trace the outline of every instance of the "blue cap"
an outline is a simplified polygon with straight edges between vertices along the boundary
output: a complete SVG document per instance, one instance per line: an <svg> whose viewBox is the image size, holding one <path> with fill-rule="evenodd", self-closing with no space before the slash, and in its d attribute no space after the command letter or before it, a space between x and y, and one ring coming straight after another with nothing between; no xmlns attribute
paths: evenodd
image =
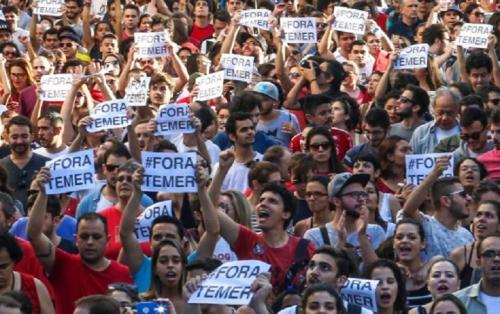
<svg viewBox="0 0 500 314"><path fill-rule="evenodd" d="M274 100L279 101L279 93L278 89L273 83L267 82L259 82L254 86L253 91L254 92L264 95Z"/></svg>

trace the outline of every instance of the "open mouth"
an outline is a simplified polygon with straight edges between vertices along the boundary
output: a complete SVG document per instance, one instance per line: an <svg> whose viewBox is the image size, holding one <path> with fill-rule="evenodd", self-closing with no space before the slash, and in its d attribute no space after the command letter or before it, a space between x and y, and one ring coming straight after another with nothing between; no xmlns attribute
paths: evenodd
<svg viewBox="0 0 500 314"><path fill-rule="evenodd" d="M473 181L474 180L474 176L473 174L469 174L465 176L465 180L469 181Z"/></svg>
<svg viewBox="0 0 500 314"><path fill-rule="evenodd" d="M166 273L165 276L166 278L170 279L174 279L178 276L177 275L175 272L171 271L170 271Z"/></svg>
<svg viewBox="0 0 500 314"><path fill-rule="evenodd" d="M266 219L270 217L270 212L266 209L260 209L257 214L259 219Z"/></svg>
<svg viewBox="0 0 500 314"><path fill-rule="evenodd" d="M399 248L399 253L403 254L407 254L411 253L412 249L411 246L407 245L400 245Z"/></svg>
<svg viewBox="0 0 500 314"><path fill-rule="evenodd" d="M391 294L389 293L383 293L380 295L380 299L383 303L387 303L390 302L391 298Z"/></svg>
<svg viewBox="0 0 500 314"><path fill-rule="evenodd" d="M446 294L449 290L449 287L447 285L443 284L442 284L437 287L437 291L442 294Z"/></svg>
<svg viewBox="0 0 500 314"><path fill-rule="evenodd" d="M487 227L486 225L482 224L478 224L475 229L478 231L482 232L486 231Z"/></svg>

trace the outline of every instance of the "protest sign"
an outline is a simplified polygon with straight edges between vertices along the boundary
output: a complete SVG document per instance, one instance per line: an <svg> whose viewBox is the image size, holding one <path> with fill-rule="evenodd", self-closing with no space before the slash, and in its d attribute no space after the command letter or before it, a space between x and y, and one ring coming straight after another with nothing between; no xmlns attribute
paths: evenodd
<svg viewBox="0 0 500 314"><path fill-rule="evenodd" d="M196 153L168 153L142 152L142 163L144 166L144 182L142 186L142 191L163 192L172 192L176 193L189 192L197 192L197 185L195 175Z"/></svg>
<svg viewBox="0 0 500 314"><path fill-rule="evenodd" d="M44 185L48 194L58 194L90 189L95 188L95 176L94 155L93 150L85 150L72 153L59 157L48 162L46 166L49 168L51 176L49 182Z"/></svg>
<svg viewBox="0 0 500 314"><path fill-rule="evenodd" d="M138 49L136 56L137 58L152 57L160 57L168 55L167 44L166 46L167 38L167 34L164 32L135 32L134 35L134 39L136 46Z"/></svg>
<svg viewBox="0 0 500 314"><path fill-rule="evenodd" d="M224 79L241 81L249 83L252 81L252 77L254 66L254 57L238 55L234 54L223 54L220 62L224 71Z"/></svg>
<svg viewBox="0 0 500 314"><path fill-rule="evenodd" d="M73 78L72 74L56 74L52 75L42 75L40 82L42 91L40 98L43 101L65 101L66 96L70 89L72 84Z"/></svg>
<svg viewBox="0 0 500 314"><path fill-rule="evenodd" d="M335 6L334 10L334 14L335 18L332 29L338 31L356 34L363 35L365 34L366 22L368 18L368 12L355 9L346 8L346 7Z"/></svg>
<svg viewBox="0 0 500 314"><path fill-rule="evenodd" d="M415 185L419 185L431 171L434 168L436 160L440 157L447 156L452 157L452 154L446 153L431 153L429 154L413 154L405 156L406 166L406 182ZM453 158L450 158L449 165L447 169L442 173L444 174L440 177L453 176L453 171L454 167Z"/></svg>
<svg viewBox="0 0 500 314"><path fill-rule="evenodd" d="M196 130L192 124L189 114L190 109L188 104L167 104L161 106L157 115L156 124L156 130L155 134L162 135L166 135L182 133L192 133Z"/></svg>
<svg viewBox="0 0 500 314"><path fill-rule="evenodd" d="M135 227L135 233L136 237L139 242L149 242L150 238L151 226L154 219L161 216L173 216L172 205L172 200L166 200L168 201L159 202L152 205L148 207L137 217L137 221Z"/></svg>
<svg viewBox="0 0 500 314"><path fill-rule="evenodd" d="M358 305L362 307L370 310L375 313L377 312L376 289L379 282L378 280L372 280L353 278L348 278L347 280L341 288L340 293L343 300L350 304Z"/></svg>
<svg viewBox="0 0 500 314"><path fill-rule="evenodd" d="M103 18L107 11L107 0L92 0L91 3L91 15Z"/></svg>
<svg viewBox="0 0 500 314"><path fill-rule="evenodd" d="M38 0L37 3L36 7L34 9L34 14L38 15L51 16L61 16L62 14L62 5L64 4L64 0Z"/></svg>
<svg viewBox="0 0 500 314"><path fill-rule="evenodd" d="M487 24L478 24L466 23L461 27L459 35L456 40L457 45L466 48L480 48L484 49L487 48L488 42L488 36L491 32L494 26Z"/></svg>
<svg viewBox="0 0 500 314"><path fill-rule="evenodd" d="M125 98L128 102L129 106L146 106L147 104L149 88L151 77L145 76L141 76L139 79L131 78L126 89L126 94Z"/></svg>
<svg viewBox="0 0 500 314"><path fill-rule="evenodd" d="M427 66L429 45L425 44L416 44L418 45L413 45L401 50L395 62L394 69L411 69L426 68Z"/></svg>
<svg viewBox="0 0 500 314"><path fill-rule="evenodd" d="M288 43L316 43L317 41L316 19L307 17L301 18L292 18L284 17L280 19L281 28L284 32L284 41Z"/></svg>
<svg viewBox="0 0 500 314"><path fill-rule="evenodd" d="M242 261L236 261L225 263L209 274L207 279L201 283L200 287L192 294L188 302L191 304L213 304L236 305L248 305L253 295L250 289L251 285L259 274L270 270L270 265L260 261L254 260L244 260Z"/></svg>
<svg viewBox="0 0 500 314"><path fill-rule="evenodd" d="M269 19L272 13L270 10L264 9L250 9L252 10L247 10L240 12L239 16L241 25L249 27L253 27L265 30L270 30L269 23Z"/></svg>
<svg viewBox="0 0 500 314"><path fill-rule="evenodd" d="M198 101L204 101L216 98L222 96L223 91L224 71L220 71L203 76L196 78L196 84L198 87L198 94L195 100Z"/></svg>
<svg viewBox="0 0 500 314"><path fill-rule="evenodd" d="M127 111L128 105L127 101L123 99L115 99L117 100L112 100L101 103L96 106L89 111L90 115L92 118L92 123L87 126L87 132L93 133L104 130L127 127L131 122L127 115Z"/></svg>

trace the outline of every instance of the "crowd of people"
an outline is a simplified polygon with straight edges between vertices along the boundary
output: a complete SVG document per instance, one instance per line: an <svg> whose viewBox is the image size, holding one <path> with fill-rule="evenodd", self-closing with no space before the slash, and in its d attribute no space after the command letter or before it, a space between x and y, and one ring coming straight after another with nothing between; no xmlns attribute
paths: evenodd
<svg viewBox="0 0 500 314"><path fill-rule="evenodd" d="M97 12L97 0L2 0L0 19L0 255L0 313L116 314L136 312L136 304L154 300L170 313L368 313L493 314L500 304L500 4L495 0L149 0L107 0ZM211 272L226 262L256 260L270 264L270 271L258 274L250 289L254 293L248 305L195 304L187 302ZM196 152L195 177L197 193L178 193L166 188L159 193L142 190L145 172L141 156L143 152L174 153ZM94 150L95 188L53 195L47 191L51 160L86 150ZM90 133L93 108L106 101L124 99L131 92L129 83L148 77L146 106L128 107L129 126ZM250 81L224 79L221 96L199 102L199 78L222 70L221 57L228 54L254 58ZM157 118L161 105L182 103L189 105L189 120L195 132L170 135L157 134ZM342 297L342 288L349 278L378 280L375 295L376 305L371 310ZM287 43L280 18L314 18L317 42ZM339 6L367 12L364 35L334 30ZM139 50L134 33L162 32L167 56L144 56ZM170 199L172 214L157 216L147 228L149 241L137 236L137 220L148 206ZM484 48L464 47L459 41L463 25L491 26ZM428 44L425 67L398 69L402 49L418 44ZM71 85L55 86L65 94L64 101L44 100L43 76L71 74ZM419 181L409 180L408 155L427 157L433 161ZM243 26L243 11L268 9L268 29Z"/></svg>

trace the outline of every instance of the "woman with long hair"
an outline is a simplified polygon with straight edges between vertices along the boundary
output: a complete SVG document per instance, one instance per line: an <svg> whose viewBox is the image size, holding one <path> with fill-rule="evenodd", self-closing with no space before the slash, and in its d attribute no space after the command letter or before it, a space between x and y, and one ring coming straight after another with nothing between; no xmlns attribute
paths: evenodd
<svg viewBox="0 0 500 314"><path fill-rule="evenodd" d="M423 69L415 69L414 74L419 83L418 85L427 92L431 91L435 91L443 85L443 81L440 75L440 73L433 56L429 54L428 57L427 67Z"/></svg>
<svg viewBox="0 0 500 314"><path fill-rule="evenodd" d="M29 62L22 58L16 58L7 64L7 69L8 80L7 84L9 93L4 95L4 99L3 100L9 110L19 113L21 112L20 103L20 94L22 90L32 85L36 84L33 74L32 68ZM33 107L37 99L33 99Z"/></svg>
<svg viewBox="0 0 500 314"><path fill-rule="evenodd" d="M358 105L355 99L348 96L342 96L333 99L330 112L331 122L332 126L346 131L350 133L354 145L357 145L366 142L365 138L361 136L361 134L355 131L359 125L361 117Z"/></svg>
<svg viewBox="0 0 500 314"><path fill-rule="evenodd" d="M344 172L344 168L337 158L337 154L335 142L329 130L324 127L313 127L307 135L305 146L306 151L312 154L315 165L314 174L317 175L330 176L337 173Z"/></svg>
<svg viewBox="0 0 500 314"><path fill-rule="evenodd" d="M368 198L366 202L366 206L368 210L368 215L367 220L368 224L376 224L382 227L384 230L387 238L391 237L394 234L396 225L391 222L385 221L380 214L379 210L380 198L381 194L378 190L375 183L370 180L365 187L365 191L368 195Z"/></svg>
<svg viewBox="0 0 500 314"><path fill-rule="evenodd" d="M154 248L152 258L152 270L151 289L140 296L141 300L155 300L160 298L172 300L177 312L183 313L187 303L183 297L182 290L184 284L186 280L186 272L187 258L181 245L175 241L170 239L165 239Z"/></svg>
<svg viewBox="0 0 500 314"><path fill-rule="evenodd" d="M461 314L468 314L467 310L464 305L459 298L452 294L447 294L438 298L433 304L430 310L430 314L454 313Z"/></svg>
<svg viewBox="0 0 500 314"><path fill-rule="evenodd" d="M393 135L384 139L378 148L381 170L381 174L378 183L378 189L385 193L390 193L395 194L400 187L400 183L405 182L405 156L411 153L411 148L407 140L399 136Z"/></svg>
<svg viewBox="0 0 500 314"><path fill-rule="evenodd" d="M407 313L406 304L406 294L404 278L400 270L396 264L390 260L380 259L369 265L365 272L365 278L379 281L376 291L377 309L377 314L403 314Z"/></svg>
<svg viewBox="0 0 500 314"><path fill-rule="evenodd" d="M444 295L456 292L459 288L459 278L457 265L449 259L442 258L434 261L430 266L427 278L427 287L431 294L433 301ZM434 303L429 303L423 306L420 306L411 310L409 314L427 314Z"/></svg>
<svg viewBox="0 0 500 314"><path fill-rule="evenodd" d="M455 175L459 178L460 182L464 188L467 193L472 194L473 190L477 187L481 180L482 180L488 176L488 173L483 163L474 158L470 157L466 157L457 163L455 169Z"/></svg>

